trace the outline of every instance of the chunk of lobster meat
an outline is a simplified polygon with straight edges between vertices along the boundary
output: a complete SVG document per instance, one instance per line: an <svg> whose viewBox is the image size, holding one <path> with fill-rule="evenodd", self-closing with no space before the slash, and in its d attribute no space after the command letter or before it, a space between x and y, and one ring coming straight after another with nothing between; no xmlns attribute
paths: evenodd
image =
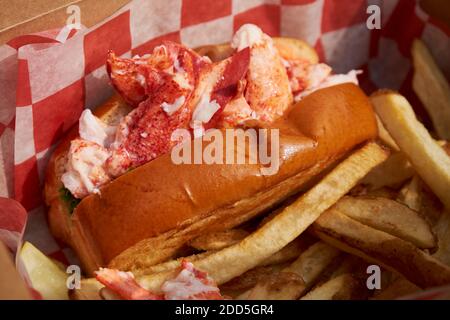
<svg viewBox="0 0 450 320"><path fill-rule="evenodd" d="M120 297L121 299L128 300L163 300L165 296L161 295L155 294L145 289L138 284L131 272L127 272L119 271L114 269L100 268L100 270L95 272L97 280Z"/></svg>
<svg viewBox="0 0 450 320"><path fill-rule="evenodd" d="M200 56L193 51L179 44L165 40L162 45L155 47L152 53L130 59L117 57L113 52L109 53L107 61L107 70L112 83L115 88L128 103L135 106L155 93L155 88L159 87L163 81L169 77L182 88L192 90L195 85L199 70L205 65L210 64L209 60Z"/></svg>
<svg viewBox="0 0 450 320"><path fill-rule="evenodd" d="M197 84L193 90L180 87L174 79L166 74L157 74L150 69L144 72L146 78L159 77L159 81L146 81L154 86L149 92L148 98L122 120L118 128L115 141L112 145L112 156L107 162L108 172L115 177L122 174L132 167L136 167L148 162L163 154L168 153L172 147L179 143L179 139L172 139L172 133L178 129L194 129L194 134L200 131L200 136L204 128L215 127L218 123L220 112L231 99L237 94L238 82L242 80L248 68L249 54L248 50L244 50L220 62L203 66L199 71Z"/></svg>
<svg viewBox="0 0 450 320"><path fill-rule="evenodd" d="M113 144L112 153L106 164L108 172L114 177L119 176L131 168L137 167L146 163L156 158L161 155L169 152L171 148L180 141L171 141L172 132L178 129L183 128L188 129L191 117L191 111L188 103L184 103L178 110L170 115L161 107L161 104L153 103L147 99L123 119L119 126L117 133L116 140Z"/></svg>
<svg viewBox="0 0 450 320"><path fill-rule="evenodd" d="M282 59L269 36L263 33L257 26L246 24L239 29L234 36L232 42L232 47L238 50L248 47L250 48L250 55L249 70L246 76L247 84L245 92L245 97L248 103L255 113L256 120L263 122L272 122L282 116L293 100L288 77Z"/></svg>
<svg viewBox="0 0 450 320"><path fill-rule="evenodd" d="M220 293L220 291L215 282L208 276L206 272L203 272L195 268L193 264L183 259L180 273L173 279L166 281L161 288L164 294L166 300L222 300L224 299Z"/></svg>
<svg viewBox="0 0 450 320"><path fill-rule="evenodd" d="M229 102L221 113L219 123L219 127L224 128L231 128L250 125L256 118L255 112L250 106L243 95L243 90L246 84L246 81L243 81L241 87L243 87L242 92Z"/></svg>
<svg viewBox="0 0 450 320"><path fill-rule="evenodd" d="M309 88L316 87L321 83L330 75L332 71L331 67L323 63L316 64L312 64L306 61L300 60L286 60L285 64L292 92L295 95Z"/></svg>
<svg viewBox="0 0 450 320"><path fill-rule="evenodd" d="M145 63L145 58L135 59L126 59L118 57L111 51L108 54L106 66L112 84L118 93L131 105L135 106L145 99L146 95L145 90L145 79L139 70L141 67L141 62Z"/></svg>
<svg viewBox="0 0 450 320"><path fill-rule="evenodd" d="M214 65L209 72L203 73L200 78L200 87L198 91L203 93L193 115L193 121L197 120L197 114L205 108L201 102L205 100L206 97L217 105L213 106L211 105L206 108L209 110L216 108L217 110L208 121L208 117L202 120L205 129L214 128L219 128L224 126L222 113L226 110L233 101L243 96L244 91L246 84L245 77L248 71L250 60L250 50L247 48L236 53L227 59ZM236 112L236 117L240 114ZM237 120L233 123L237 124Z"/></svg>
<svg viewBox="0 0 450 320"><path fill-rule="evenodd" d="M321 82L316 85L309 87L295 95L295 101L299 101L303 98L317 90L329 87L340 84L347 83L353 83L357 85L359 84L357 76L363 72L360 70L352 70L346 74L334 74L327 77Z"/></svg>
<svg viewBox="0 0 450 320"><path fill-rule="evenodd" d="M183 260L181 266L180 271L177 276L164 282L161 288L162 294L156 294L142 287L136 280L131 272L124 272L113 269L102 268L96 272L96 279L104 285L109 290L122 299L129 300L220 300L224 299L220 293L220 291L215 282L205 273L195 268L192 263Z"/></svg>
<svg viewBox="0 0 450 320"><path fill-rule="evenodd" d="M89 194L98 192L100 186L110 181L110 178L105 169L105 163L110 155L107 149L97 143L81 139L76 139L71 141L65 171L61 178L61 180L65 187L77 198L83 198Z"/></svg>

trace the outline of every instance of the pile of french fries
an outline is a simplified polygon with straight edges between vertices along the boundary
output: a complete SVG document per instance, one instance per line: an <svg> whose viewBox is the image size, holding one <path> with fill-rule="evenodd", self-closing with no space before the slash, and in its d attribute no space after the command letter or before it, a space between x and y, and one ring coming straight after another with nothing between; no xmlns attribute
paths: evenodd
<svg viewBox="0 0 450 320"><path fill-rule="evenodd" d="M177 274L182 258L191 261L198 268L207 272L218 284L223 294L233 299L394 299L433 287L450 285L450 169L449 144L445 140L450 138L450 91L448 85L423 44L417 40L412 48L415 68L414 88L430 113L436 131L431 133L417 120L411 106L405 98L396 92L381 90L370 97L378 117L379 141L368 143L351 154L308 191L285 204L264 218L236 229L206 235L192 240L189 244L194 254L132 271L140 284L145 288L158 292L163 282ZM108 294L95 279L84 279L80 289L71 292L71 297L78 299L107 298ZM375 287L368 284L374 270L379 270L379 282Z"/></svg>

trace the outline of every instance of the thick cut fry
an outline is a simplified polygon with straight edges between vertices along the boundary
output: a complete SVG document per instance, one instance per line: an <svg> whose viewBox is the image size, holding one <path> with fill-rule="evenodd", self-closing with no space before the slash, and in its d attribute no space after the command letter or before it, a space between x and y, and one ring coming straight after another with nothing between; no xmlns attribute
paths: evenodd
<svg viewBox="0 0 450 320"><path fill-rule="evenodd" d="M80 282L80 288L69 291L69 295L70 299L75 300L101 300L102 298L100 291L104 286L98 281L94 278L90 278L86 279L82 279Z"/></svg>
<svg viewBox="0 0 450 320"><path fill-rule="evenodd" d="M277 300L281 299L286 300L298 299L305 290L315 284L321 274L323 273L333 260L339 256L340 251L322 242L318 242L311 246L303 253L299 257L299 258L290 265L282 270L281 272L259 282L255 287L239 296L238 299L254 299ZM291 285L286 283L286 278L292 278L293 274L303 281L299 282L294 281ZM283 287L285 288L280 292Z"/></svg>
<svg viewBox="0 0 450 320"><path fill-rule="evenodd" d="M396 200L403 203L413 210L417 211L433 226L437 223L442 213L442 204L432 192L424 183L419 176L415 175L408 184L405 185L400 191Z"/></svg>
<svg viewBox="0 0 450 320"><path fill-rule="evenodd" d="M410 281L423 288L426 288L450 283L450 268L439 261L408 242L379 230L374 229L348 217L333 208L323 213L319 219L317 219L313 226L313 230L317 236L325 242L351 254L357 255L369 261L372 261L390 270L395 271L401 274Z"/></svg>
<svg viewBox="0 0 450 320"><path fill-rule="evenodd" d="M325 211L357 184L359 180L363 177L374 167L386 159L388 152L376 143L369 143L355 152L343 161L310 190L285 209L273 219L239 243L212 254L195 262L195 266L201 270L206 272L220 285L256 266L295 239ZM169 277L174 277L174 270L153 275L140 277L138 280L143 287L158 292L163 282Z"/></svg>
<svg viewBox="0 0 450 320"><path fill-rule="evenodd" d="M434 229L438 239L438 248L437 252L435 252L433 256L444 263L448 266L450 266L450 212L446 211L442 213L442 214L436 225L435 224Z"/></svg>
<svg viewBox="0 0 450 320"><path fill-rule="evenodd" d="M411 106L405 98L397 93L381 91L372 96L371 100L378 114L389 132L401 150L406 154L413 166L421 177L447 207L450 208L450 159L445 152L432 138L426 129L416 118Z"/></svg>
<svg viewBox="0 0 450 320"><path fill-rule="evenodd" d="M344 274L331 279L310 291L304 296L299 300L359 300L366 299L368 295L368 291L363 280L351 274Z"/></svg>
<svg viewBox="0 0 450 320"><path fill-rule="evenodd" d="M368 263L356 256L347 254L342 252L340 256L342 260L336 267L329 271L329 273L325 275L324 280L322 283L336 277L349 273L354 274L358 274L365 273L367 269Z"/></svg>
<svg viewBox="0 0 450 320"><path fill-rule="evenodd" d="M389 158L378 166L373 169L362 181L361 184L369 186L370 190L374 190L378 189L382 187L398 187L402 185L405 181L413 176L414 170L408 160L406 156L401 152L396 152L391 154Z"/></svg>
<svg viewBox="0 0 450 320"><path fill-rule="evenodd" d="M250 270L235 278L234 278L221 286L221 289L228 290L246 290L251 288L255 286L259 282L268 277L274 273L273 269L269 267L257 267Z"/></svg>
<svg viewBox="0 0 450 320"><path fill-rule="evenodd" d="M216 251L208 251L186 257L182 257L172 260L167 261L159 264L144 268L134 270L133 273L136 276L153 274L165 271L174 270L180 266L182 259L190 262L194 262L211 254Z"/></svg>
<svg viewBox="0 0 450 320"><path fill-rule="evenodd" d="M296 239L280 250L262 262L259 266L267 266L286 262L291 261L295 259L314 242L312 237L303 237L306 235L302 235L302 236Z"/></svg>
<svg viewBox="0 0 450 320"><path fill-rule="evenodd" d="M384 198L370 197L349 197L347 196L338 201L333 208L351 218L370 227L383 231L412 243L417 247L430 249L436 247L436 239L430 226L425 219L420 216L417 212L393 200Z"/></svg>
<svg viewBox="0 0 450 320"><path fill-rule="evenodd" d="M425 45L421 40L416 39L413 44L412 49L412 54L414 66L413 89L427 110L433 123L435 129L439 137L445 139L450 139L450 86Z"/></svg>
<svg viewBox="0 0 450 320"><path fill-rule="evenodd" d="M392 149L396 151L399 151L399 149L397 145L384 126L378 115L376 115L376 120L377 122L379 139L386 145Z"/></svg>
<svg viewBox="0 0 450 320"><path fill-rule="evenodd" d="M305 286L304 282L300 276L294 273L286 272L281 272L276 274L272 274L268 277L257 283L254 288L242 294L235 299L239 300L280 300L297 299L304 290Z"/></svg>
<svg viewBox="0 0 450 320"><path fill-rule="evenodd" d="M189 244L192 247L198 250L210 251L211 250L219 250L239 242L250 234L246 231L241 229L230 229L228 230L206 234L202 236L196 238L190 241Z"/></svg>
<svg viewBox="0 0 450 320"><path fill-rule="evenodd" d="M403 277L401 275L391 283L384 289L382 288L380 292L378 292L373 296L372 300L391 300L399 298L403 296L407 295L421 291L421 289Z"/></svg>
<svg viewBox="0 0 450 320"><path fill-rule="evenodd" d="M416 174L408 184L407 184L401 189L397 198L398 201L406 205L410 208L416 211L419 211L421 207L421 194L420 179Z"/></svg>
<svg viewBox="0 0 450 320"><path fill-rule="evenodd" d="M303 251L310 245L313 238L311 237L305 237L303 236L296 239L261 263L260 266L267 266L281 263L289 261L294 259L299 256L302 251ZM136 276L146 275L153 274L165 271L173 270L179 267L182 260L186 260L190 262L194 262L202 258L204 258L216 251L217 250L211 250L209 251L193 255L187 257L183 257L172 260L167 261L163 263L148 267L134 270L133 273Z"/></svg>
<svg viewBox="0 0 450 320"><path fill-rule="evenodd" d="M325 269L340 253L337 249L326 244L322 242L318 242L309 248L295 261L289 266L282 271L285 272L289 272L297 274L302 277L305 282L306 287L309 287L314 284L314 282Z"/></svg>

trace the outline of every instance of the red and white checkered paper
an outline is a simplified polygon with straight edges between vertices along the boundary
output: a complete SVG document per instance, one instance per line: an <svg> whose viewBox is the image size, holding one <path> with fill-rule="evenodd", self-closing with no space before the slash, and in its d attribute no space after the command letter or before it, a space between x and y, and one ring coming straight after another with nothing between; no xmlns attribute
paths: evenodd
<svg viewBox="0 0 450 320"><path fill-rule="evenodd" d="M119 55L128 57L149 52L164 39L182 42L190 47L229 41L236 30L244 23L255 23L271 36L284 36L304 39L318 51L321 59L332 66L336 72L345 72L351 69L364 69L361 85L369 93L378 88L385 87L398 90L408 97L426 124L428 120L411 88L412 73L410 51L413 38L421 38L427 44L444 73L450 80L450 30L425 14L413 0L217 0L213 1L193 0L134 0L105 21L91 28L71 33L64 43L56 41L59 30L19 37L0 47L0 87L3 91L0 98L0 196L8 196L20 202L28 212L28 223L25 238L49 255L65 262L74 261L71 251L54 239L49 232L42 197L42 187L47 160L58 141L76 122L84 108L94 108L112 93L104 66L107 51L111 49ZM367 7L375 3L381 8L382 30L370 30L366 27ZM0 228L8 229L8 223Z"/></svg>

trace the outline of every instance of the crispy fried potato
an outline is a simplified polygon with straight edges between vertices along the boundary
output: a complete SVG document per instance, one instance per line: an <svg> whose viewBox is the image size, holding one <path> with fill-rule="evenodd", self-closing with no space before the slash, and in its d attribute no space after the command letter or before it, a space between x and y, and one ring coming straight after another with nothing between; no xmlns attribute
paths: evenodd
<svg viewBox="0 0 450 320"><path fill-rule="evenodd" d="M245 290L249 289L253 287L260 281L268 277L274 273L273 268L269 267L263 267L259 266L254 268L231 280L221 286L221 289L228 290Z"/></svg>
<svg viewBox="0 0 450 320"><path fill-rule="evenodd" d="M363 196L374 197L380 197L390 199L396 199L398 193L399 192L394 189L387 187L383 187L381 188L367 191L366 193L361 194L359 194Z"/></svg>
<svg viewBox="0 0 450 320"><path fill-rule="evenodd" d="M275 37L273 39L276 47L280 53L283 58L289 60L296 60L298 59L308 61L311 63L318 63L319 60L316 51L304 41L298 39L282 37L280 38ZM208 56L213 62L216 62L225 59L231 55L234 50L230 46L228 42L223 44L215 45L208 45L199 47L195 49L197 53L204 56Z"/></svg>
<svg viewBox="0 0 450 320"><path fill-rule="evenodd" d="M188 244L192 247L198 250L210 251L211 250L218 250L222 249L239 242L250 234L246 231L241 229L230 229L228 230L206 234L191 240Z"/></svg>
<svg viewBox="0 0 450 320"><path fill-rule="evenodd" d="M450 208L450 158L440 146L433 139L425 128L416 118L411 106L403 96L393 92L381 91L372 95L371 100L375 108L383 123L401 150L405 153L417 172L426 183L447 207Z"/></svg>
<svg viewBox="0 0 450 320"><path fill-rule="evenodd" d="M412 48L412 53L414 68L414 74L412 84L415 92L427 110L433 123L435 129L439 137L445 139L450 139L450 86L425 45L421 40L415 39Z"/></svg>
<svg viewBox="0 0 450 320"><path fill-rule="evenodd" d="M388 152L376 143L368 143L362 147L340 163L317 184L292 204L286 208L272 220L250 235L239 243L214 253L195 262L196 267L206 272L220 285L245 272L257 266L276 252L280 250L297 237L325 211L350 190L363 177L374 167L386 159ZM158 292L163 282L167 279L174 276L176 272L172 270L144 276L138 278L139 283L146 288Z"/></svg>
<svg viewBox="0 0 450 320"><path fill-rule="evenodd" d="M413 210L419 211L421 207L421 194L420 179L416 174L400 191L397 198L398 201L406 205Z"/></svg>
<svg viewBox="0 0 450 320"><path fill-rule="evenodd" d="M409 242L403 240L387 233L370 227L359 222L341 213L333 208L325 212L317 219L312 228L316 235L325 242L351 254L359 256L366 260L374 262L390 270L395 271L401 274L410 281L423 288L426 288L450 283L450 268L431 256L419 249Z"/></svg>
<svg viewBox="0 0 450 320"><path fill-rule="evenodd" d="M450 266L450 212L446 211L442 213L440 218L434 227L434 230L437 236L438 240L438 250L432 255L436 258L444 263L448 266Z"/></svg>
<svg viewBox="0 0 450 320"><path fill-rule="evenodd" d="M309 248L295 261L289 266L282 271L285 272L289 272L297 274L302 277L305 282L306 287L309 287L313 285L315 280L317 280L320 275L331 262L338 257L340 253L337 249L326 244L322 242L318 242Z"/></svg>
<svg viewBox="0 0 450 320"><path fill-rule="evenodd" d="M316 241L316 239L306 234L302 234L302 235L274 254L262 262L259 266L267 266L287 262L297 258L304 251L311 245Z"/></svg>
<svg viewBox="0 0 450 320"><path fill-rule="evenodd" d="M403 184L407 179L411 178L414 174L414 170L408 160L406 156L401 152L392 153L388 159L376 167L362 180L361 184L369 186L369 189L372 190L378 189L382 187L391 187L396 188Z"/></svg>
<svg viewBox="0 0 450 320"><path fill-rule="evenodd" d="M436 224L440 217L443 211L441 202L437 198L425 184L419 176L415 175L410 182L405 185L400 191L396 200L403 203L412 209L419 212L433 227Z"/></svg>
<svg viewBox="0 0 450 320"><path fill-rule="evenodd" d="M133 274L136 276L153 274L166 271L174 270L180 266L182 260L186 260L190 262L194 262L202 258L204 258L216 251L208 251L186 257L182 257L164 262L159 264L144 268L137 269L133 270Z"/></svg>
<svg viewBox="0 0 450 320"><path fill-rule="evenodd" d="M100 291L104 286L94 278L89 278L80 280L80 289L69 290L69 295L70 299L75 300L101 300L102 298L100 294Z"/></svg>
<svg viewBox="0 0 450 320"><path fill-rule="evenodd" d="M416 211L412 210L408 207L390 199L373 197L349 197L347 196L338 201L333 208L351 218L372 228L380 230L410 242L416 246L423 249L430 249L436 247L436 239L429 224Z"/></svg>
<svg viewBox="0 0 450 320"><path fill-rule="evenodd" d="M304 296L299 300L360 300L368 298L368 291L363 280L351 274L342 274L342 275L335 277L308 292L305 296Z"/></svg>
<svg viewBox="0 0 450 320"><path fill-rule="evenodd" d="M304 291L313 285L331 262L339 256L340 251L322 242L319 242L309 247L305 252L301 254L299 258L279 273L273 275L258 282L255 287L239 296L238 299L264 299L268 300L289 299L298 299ZM301 281L297 281L293 280L292 283L288 283L287 279L295 279L296 275Z"/></svg>
<svg viewBox="0 0 450 320"><path fill-rule="evenodd" d="M326 276L325 281L322 281L322 283L331 279L347 273L356 274L361 274L363 271L365 274L368 264L368 263L362 259L356 256L347 254L342 252L340 256L342 259L339 264L330 271Z"/></svg>
<svg viewBox="0 0 450 320"><path fill-rule="evenodd" d="M378 128L378 135L380 140L386 145L395 151L399 151L400 150L397 145L384 126L378 115L376 115L376 119Z"/></svg>
<svg viewBox="0 0 450 320"><path fill-rule="evenodd" d="M399 276L391 283L385 288L375 294L372 298L374 300L391 300L399 298L403 296L422 291L420 288L403 277Z"/></svg>
<svg viewBox="0 0 450 320"><path fill-rule="evenodd" d="M257 283L253 289L246 292L237 297L237 300L278 300L297 299L305 288L304 282L300 276L294 273L286 272L281 272L276 274L272 274Z"/></svg>

